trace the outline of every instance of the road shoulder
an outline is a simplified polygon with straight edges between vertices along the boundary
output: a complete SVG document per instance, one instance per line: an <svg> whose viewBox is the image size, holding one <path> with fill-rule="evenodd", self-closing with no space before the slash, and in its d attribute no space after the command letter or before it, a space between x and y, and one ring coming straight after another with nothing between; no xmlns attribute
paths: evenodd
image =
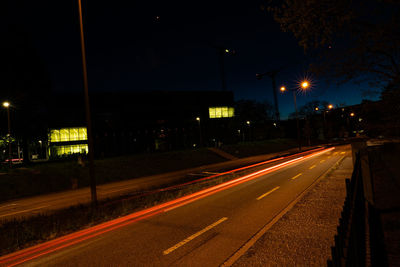
<svg viewBox="0 0 400 267"><path fill-rule="evenodd" d="M345 179L351 177L353 167L351 157L346 157L338 166L324 177L310 190L278 221L263 234L234 264L234 266L321 266L326 265L327 261L331 256L331 251L330 247L334 245L334 237L345 198Z"/></svg>

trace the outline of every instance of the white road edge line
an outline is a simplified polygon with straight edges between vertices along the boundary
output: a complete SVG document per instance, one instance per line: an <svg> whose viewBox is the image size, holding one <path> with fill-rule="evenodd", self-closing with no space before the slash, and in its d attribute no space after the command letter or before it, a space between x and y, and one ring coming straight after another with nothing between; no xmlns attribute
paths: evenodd
<svg viewBox="0 0 400 267"><path fill-rule="evenodd" d="M264 194L258 197L257 200L259 200L270 194L276 190L280 188L280 186L278 186L276 187Z"/></svg>
<svg viewBox="0 0 400 267"><path fill-rule="evenodd" d="M5 217L16 214L23 213L36 210L39 210L46 207L48 207L51 205L44 205L46 206L41 206L36 208L24 210L15 212L9 213L2 215L0 215L0 217Z"/></svg>
<svg viewBox="0 0 400 267"><path fill-rule="evenodd" d="M338 166L345 157L346 156L342 156L336 163L325 172L317 179L307 188L294 200L285 208L280 212L270 221L265 225L254 235L241 247L224 262L221 266L222 267L232 266L235 262L249 250L256 242L259 239L278 221L289 211L294 207L296 203L300 201L306 193L312 189L316 184L328 174L329 174L331 170Z"/></svg>
<svg viewBox="0 0 400 267"><path fill-rule="evenodd" d="M180 247L184 245L197 237L209 230L215 227L219 224L223 222L229 218L225 217L224 217L219 220L208 226L202 230L192 235L180 242L166 250L163 251L163 254L166 255L170 253Z"/></svg>

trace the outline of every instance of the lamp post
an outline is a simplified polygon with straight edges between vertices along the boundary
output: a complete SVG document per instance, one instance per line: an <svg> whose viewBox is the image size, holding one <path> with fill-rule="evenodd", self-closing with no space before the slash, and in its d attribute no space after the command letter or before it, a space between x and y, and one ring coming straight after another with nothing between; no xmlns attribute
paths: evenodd
<svg viewBox="0 0 400 267"><path fill-rule="evenodd" d="M248 127L248 140L251 141L251 123L248 119L246 122L246 123Z"/></svg>
<svg viewBox="0 0 400 267"><path fill-rule="evenodd" d="M227 87L225 71L225 62L224 58L226 54L231 55L235 55L237 51L228 49L222 46L215 46L213 47L217 49L219 62L221 81L222 91L227 91Z"/></svg>
<svg viewBox="0 0 400 267"><path fill-rule="evenodd" d="M94 165L94 149L91 122L90 106L88 88L88 83L87 72L86 59L85 46L83 26L82 7L81 0L78 0L80 28L80 36L81 46L82 60L83 78L84 86L85 104L87 127L88 137L88 141L89 171L92 207L97 207L97 200L96 183Z"/></svg>
<svg viewBox="0 0 400 267"><path fill-rule="evenodd" d="M258 73L257 72L256 77L259 81L260 80L266 75L270 78L271 78L272 84L272 89L274 98L275 114L275 121L278 122L280 121L280 115L279 110L277 97L276 78L277 74L282 70L280 69L276 69L278 70L273 70L262 74Z"/></svg>
<svg viewBox="0 0 400 267"><path fill-rule="evenodd" d="M9 159L9 166L11 169L12 165L12 158L11 135L11 130L10 117L10 113L9 109L10 107L10 103L8 101L4 101L6 102L3 102L3 108L4 106L7 110L8 124L8 141Z"/></svg>
<svg viewBox="0 0 400 267"><path fill-rule="evenodd" d="M201 148L203 145L202 136L201 125L201 121L200 117L196 117L196 121L198 121L199 131L199 141Z"/></svg>
<svg viewBox="0 0 400 267"><path fill-rule="evenodd" d="M293 89L290 89L288 90L293 92L293 95L294 105L296 116L296 121L297 135L299 151L302 151L301 139L300 134L300 129L298 112L297 105L297 101L296 96L297 88ZM306 90L310 85L311 84L307 81L302 81L300 84L301 88L304 90ZM285 86L282 86L280 89L281 92L285 92L287 90Z"/></svg>
<svg viewBox="0 0 400 267"><path fill-rule="evenodd" d="M324 131L325 133L326 123L326 113L330 110L334 108L333 104L328 104L328 106L327 106L323 109L321 111L323 115L323 119L324 125L323 123ZM321 110L319 108L319 107L315 107L315 111Z"/></svg>

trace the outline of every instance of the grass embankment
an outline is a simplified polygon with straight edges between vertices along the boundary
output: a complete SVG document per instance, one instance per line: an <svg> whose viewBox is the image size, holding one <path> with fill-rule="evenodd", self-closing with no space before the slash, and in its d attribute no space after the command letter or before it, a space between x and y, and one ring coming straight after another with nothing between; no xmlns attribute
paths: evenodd
<svg viewBox="0 0 400 267"><path fill-rule="evenodd" d="M97 209L93 209L90 204L76 206L56 211L25 218L11 220L13 221L0 222L0 255L2 255L62 236L72 232L92 226L146 208L192 193L235 178L241 175L264 168L259 165L258 167L222 176L217 177L196 183L173 187L170 190L149 192L144 194L140 193L112 199L105 200L100 202Z"/></svg>
<svg viewBox="0 0 400 267"><path fill-rule="evenodd" d="M70 161L49 162L32 164L28 166L17 167L0 175L0 201L55 192L88 186L89 185L88 166L83 167L79 165L76 160L68 160ZM96 171L96 178L97 184L101 184L157 174L180 170L224 161L222 158L206 149L198 149L196 150L190 150L159 153L133 155L103 159L95 161Z"/></svg>
<svg viewBox="0 0 400 267"><path fill-rule="evenodd" d="M290 149L298 146L297 140L291 139L273 139L269 140L253 142L248 142L222 146L221 149L228 153L237 157L241 158L258 155L269 153L273 153Z"/></svg>

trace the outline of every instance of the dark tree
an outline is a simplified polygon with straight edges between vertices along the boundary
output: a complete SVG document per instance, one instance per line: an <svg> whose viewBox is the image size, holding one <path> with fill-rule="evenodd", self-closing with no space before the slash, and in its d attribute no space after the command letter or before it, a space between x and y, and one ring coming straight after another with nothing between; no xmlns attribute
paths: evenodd
<svg viewBox="0 0 400 267"><path fill-rule="evenodd" d="M388 86L398 85L400 81L400 0L358 0L354 1L342 0L283 0L277 1L267 0L263 7L272 13L275 19L284 31L293 33L299 43L307 53L315 53L319 60L312 64L311 71L329 77L331 81L337 82L356 81L354 82L368 81L382 88Z"/></svg>
<svg viewBox="0 0 400 267"><path fill-rule="evenodd" d="M241 100L235 103L236 109L236 118L240 121L244 122L246 121L250 121L253 123L265 123L273 118L273 114L274 110L272 105L267 102L262 103L250 100Z"/></svg>
<svg viewBox="0 0 400 267"><path fill-rule="evenodd" d="M29 161L29 146L31 142L39 139L45 141L47 132L46 117L46 103L49 96L50 88L50 82L44 65L36 50L31 38L21 25L8 23L5 20L0 32L2 37L0 44L0 56L1 60L0 67L0 87L1 101L8 100L12 104L10 106L12 135L22 142L22 146L24 154L24 161Z"/></svg>

